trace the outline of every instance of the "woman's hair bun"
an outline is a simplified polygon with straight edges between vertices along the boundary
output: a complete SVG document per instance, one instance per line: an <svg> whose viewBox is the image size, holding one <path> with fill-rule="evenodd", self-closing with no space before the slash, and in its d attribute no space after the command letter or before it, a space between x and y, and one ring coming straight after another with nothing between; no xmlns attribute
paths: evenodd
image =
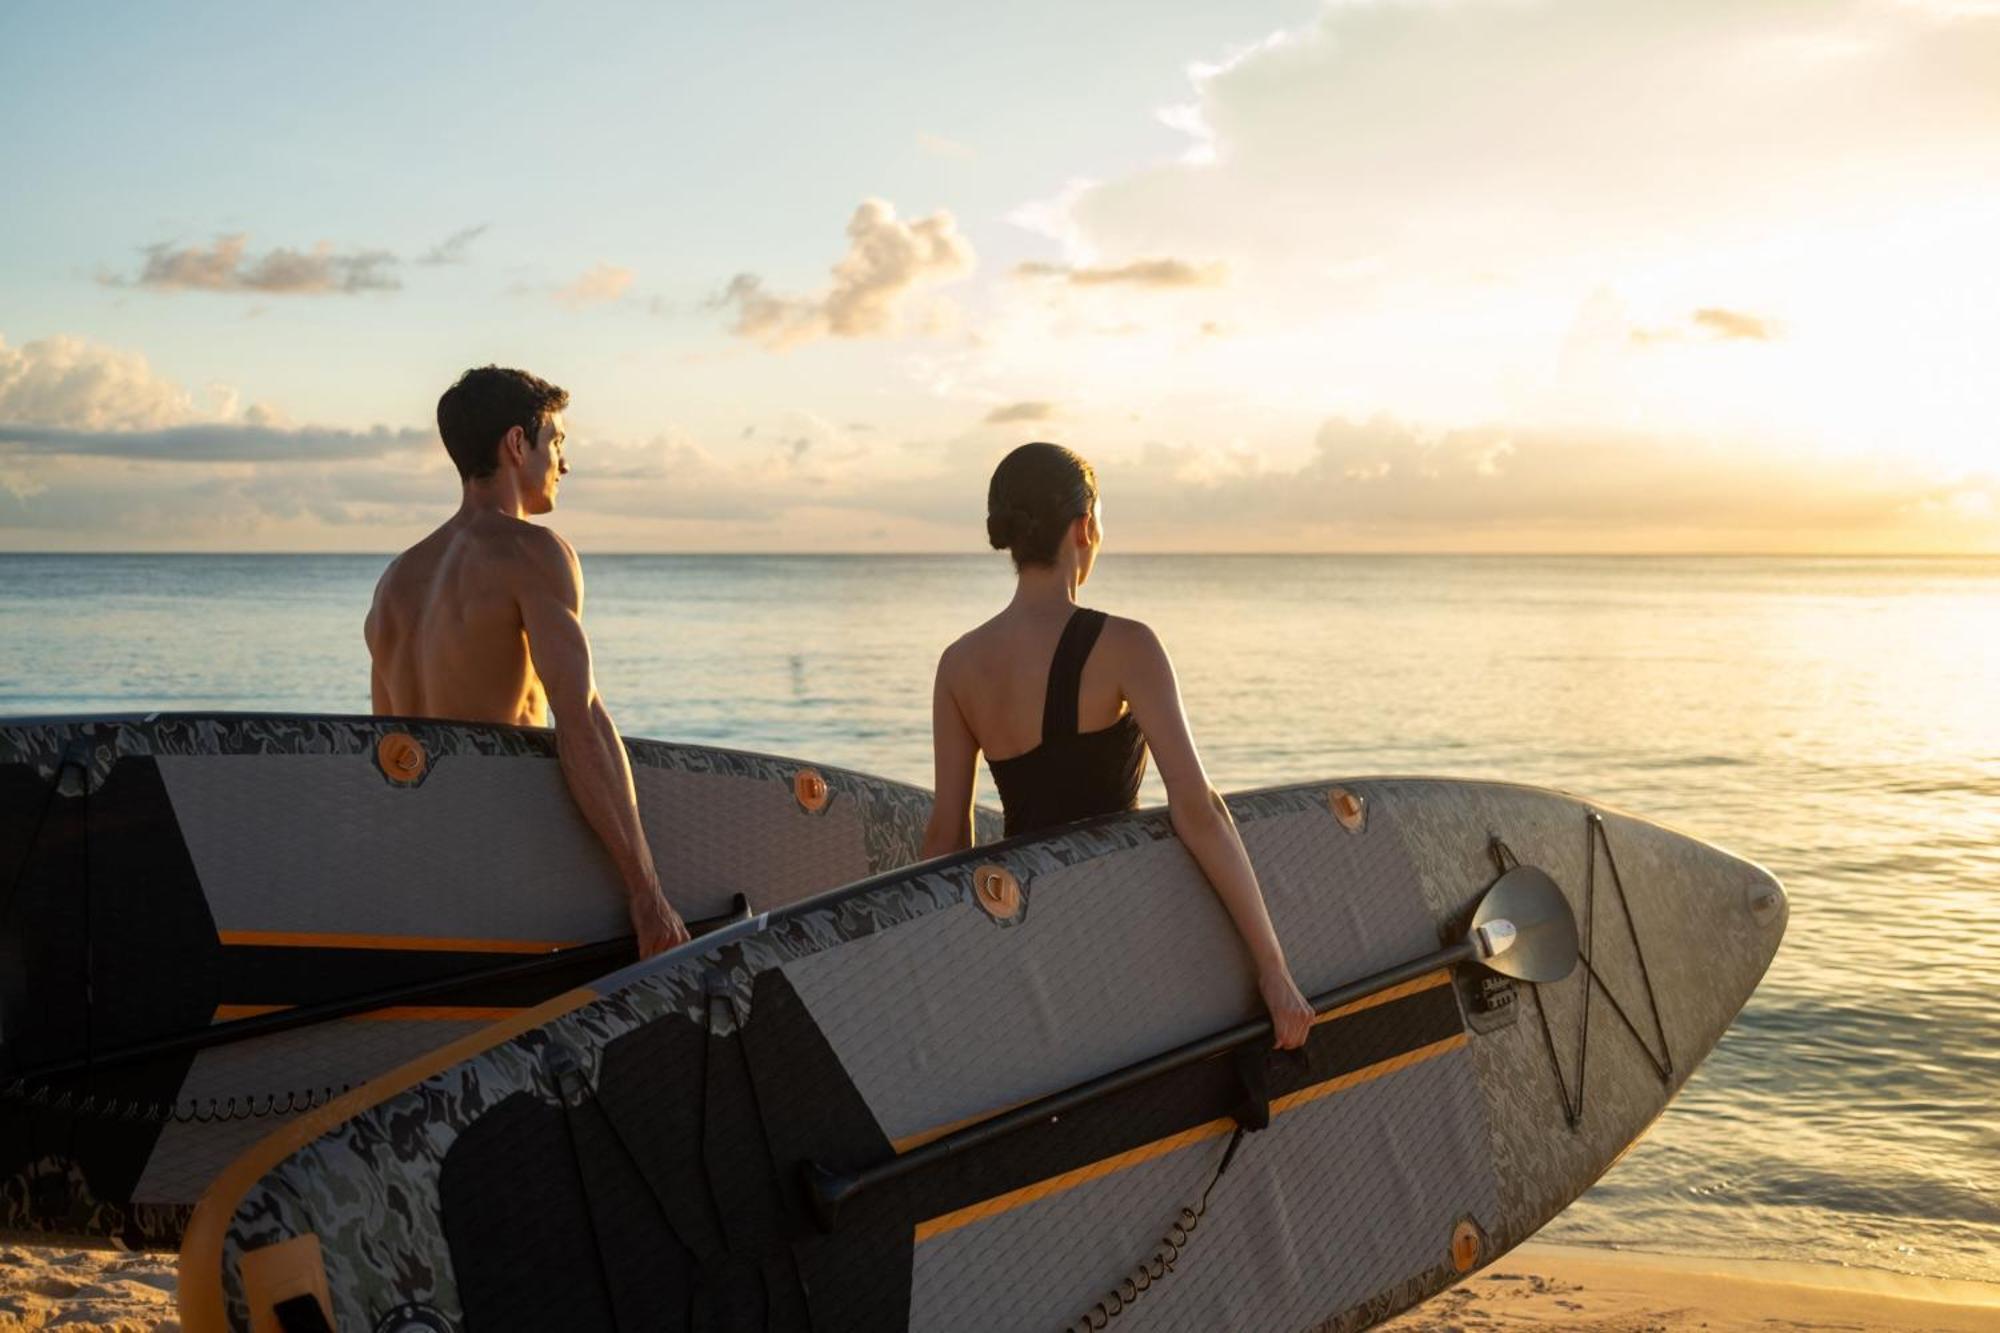
<svg viewBox="0 0 2000 1333"><path fill-rule="evenodd" d="M1051 563L1070 522L1090 512L1096 497L1096 477L1089 464L1073 452L1053 443L1035 442L1016 447L997 467L988 488L987 535L993 548L1008 550L1017 568Z"/></svg>
<svg viewBox="0 0 2000 1333"><path fill-rule="evenodd" d="M1027 537L1034 528L1034 517L1019 506L1011 506L988 514L987 529L990 545L997 550L1005 550Z"/></svg>

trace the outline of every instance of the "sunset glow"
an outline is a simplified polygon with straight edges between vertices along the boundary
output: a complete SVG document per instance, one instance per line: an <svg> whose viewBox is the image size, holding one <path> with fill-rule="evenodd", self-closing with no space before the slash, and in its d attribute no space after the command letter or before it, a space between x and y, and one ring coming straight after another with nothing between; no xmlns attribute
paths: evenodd
<svg viewBox="0 0 2000 1333"><path fill-rule="evenodd" d="M574 476L554 521L585 550L977 550L984 474L1023 438L1060 439L1099 464L1126 550L2000 551L2000 11L1946 0L1659 0L1613 7L1568 0L1267 2L1235 6L1028 6L969 25L945 15L609 15L473 25L443 9L268 33L211 11L208 26L134 14L112 35L64 13L0 15L0 113L43 130L0 144L0 173L25 186L0 220L0 549L391 549L431 526L455 501L455 480L429 423L436 395L467 364L521 364L571 389ZM546 62L544 36L576 56Z"/></svg>

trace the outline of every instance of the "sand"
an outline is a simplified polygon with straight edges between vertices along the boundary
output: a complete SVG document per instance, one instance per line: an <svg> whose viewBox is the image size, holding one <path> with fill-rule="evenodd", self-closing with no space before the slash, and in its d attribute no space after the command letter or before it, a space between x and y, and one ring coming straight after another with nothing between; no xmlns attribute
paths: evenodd
<svg viewBox="0 0 2000 1333"><path fill-rule="evenodd" d="M31 1247L0 1243L0 1333L53 1328L69 1333L148 1333L180 1329L174 1298L177 1256L170 1254L127 1254L103 1251Z"/></svg>
<svg viewBox="0 0 2000 1333"><path fill-rule="evenodd" d="M1982 1332L2000 1329L2000 1285L1936 1282L1833 1267L1677 1258L1530 1244L1515 1251L1473 1278L1385 1327L1401 1333L1442 1333L1446 1330L1584 1330L1590 1333L1647 1333L1677 1330L1773 1333L1802 1329ZM147 1333L180 1329L173 1301L174 1257L0 1245L0 1333L59 1328L68 1333Z"/></svg>
<svg viewBox="0 0 2000 1333"><path fill-rule="evenodd" d="M1580 1330L1589 1333L1651 1333L1655 1330L1707 1330L1711 1333L1776 1333L1798 1329L1995 1332L2000 1329L2000 1285L1933 1281L1832 1266L1686 1258L1530 1244L1517 1249L1466 1281L1382 1328L1400 1333L1442 1333L1446 1330Z"/></svg>

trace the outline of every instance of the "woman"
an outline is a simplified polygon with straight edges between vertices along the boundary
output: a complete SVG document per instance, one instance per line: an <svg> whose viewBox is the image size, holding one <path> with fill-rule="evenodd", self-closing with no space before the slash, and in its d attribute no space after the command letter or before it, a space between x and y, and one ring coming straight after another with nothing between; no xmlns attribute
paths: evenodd
<svg viewBox="0 0 2000 1333"><path fill-rule="evenodd" d="M976 759L984 751L1002 801L1009 836L1134 807L1149 745L1160 767L1174 830L1202 868L1248 948L1280 1049L1303 1045L1314 1014L1291 977L1238 831L1222 800L1209 784L1192 741L1169 658L1147 625L1078 607L1074 596L1093 568L1103 535L1095 474L1085 460L1056 444L1030 443L1013 450L996 469L989 488L987 530L993 548L1009 550L1019 579L1008 607L952 644L940 658L934 692L935 803L922 848L928 858L971 846Z"/></svg>

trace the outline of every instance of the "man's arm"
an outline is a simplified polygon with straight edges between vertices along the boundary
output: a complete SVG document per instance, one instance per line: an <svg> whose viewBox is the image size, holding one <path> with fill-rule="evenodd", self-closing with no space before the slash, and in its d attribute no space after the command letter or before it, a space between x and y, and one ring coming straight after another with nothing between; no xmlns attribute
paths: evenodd
<svg viewBox="0 0 2000 1333"><path fill-rule="evenodd" d="M641 957L650 956L689 939L685 924L663 895L640 818L628 759L620 736L595 687L589 644L581 623L582 579L573 550L557 535L539 529L528 545L527 566L518 595L533 665L546 690L556 724L559 760L571 795L611 855L625 888Z"/></svg>

